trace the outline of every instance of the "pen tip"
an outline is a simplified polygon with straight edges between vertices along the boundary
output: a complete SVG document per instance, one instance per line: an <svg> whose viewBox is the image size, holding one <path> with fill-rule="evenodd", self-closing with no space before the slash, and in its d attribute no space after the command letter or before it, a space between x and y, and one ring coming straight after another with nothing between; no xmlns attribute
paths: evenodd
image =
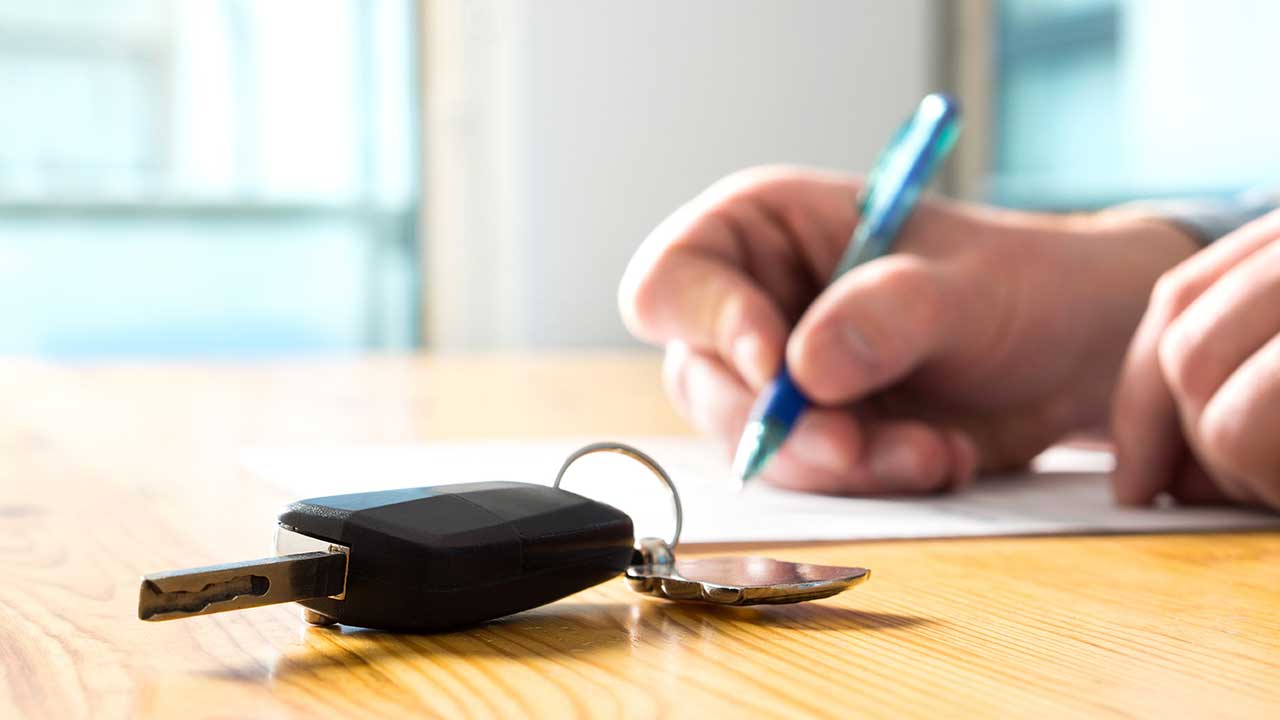
<svg viewBox="0 0 1280 720"><path fill-rule="evenodd" d="M764 467L776 448L776 444L772 442L771 433L766 432L764 427L749 428L742 437L736 450L732 467L733 474L744 484L752 478L759 474Z"/></svg>
<svg viewBox="0 0 1280 720"><path fill-rule="evenodd" d="M733 463L733 473L741 482L745 483L760 472L762 454L758 445L753 442L750 446L740 446Z"/></svg>

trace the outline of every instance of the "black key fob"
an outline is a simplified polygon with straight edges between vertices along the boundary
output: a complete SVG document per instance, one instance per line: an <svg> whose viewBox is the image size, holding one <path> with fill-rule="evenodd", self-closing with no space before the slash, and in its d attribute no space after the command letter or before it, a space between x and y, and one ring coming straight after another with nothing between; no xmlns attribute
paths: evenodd
<svg viewBox="0 0 1280 720"><path fill-rule="evenodd" d="M280 514L273 557L145 575L140 584L138 614L141 620L160 621L288 602L303 604L307 621L318 624L343 624L398 631L439 631L464 627L549 603L624 573L634 589L672 600L738 605L791 603L828 597L865 581L870 573L865 568L828 566L738 556L677 560L674 551L682 525L682 511L675 485L657 463L637 449L616 443L596 443L571 454L552 487L505 482L415 488L314 498L293 503ZM677 523L670 542L648 537L636 546L631 518L620 510L557 487L572 461L592 452L619 452L644 463L670 490Z"/></svg>
<svg viewBox="0 0 1280 720"><path fill-rule="evenodd" d="M632 519L617 508L557 488L513 482L487 482L404 489L313 498L292 503L278 517L282 530L340 546L347 552L346 580L341 598L323 597L298 600L302 605L332 620L349 625L400 631L440 631L478 623L549 603L619 575L628 567L634 548Z"/></svg>

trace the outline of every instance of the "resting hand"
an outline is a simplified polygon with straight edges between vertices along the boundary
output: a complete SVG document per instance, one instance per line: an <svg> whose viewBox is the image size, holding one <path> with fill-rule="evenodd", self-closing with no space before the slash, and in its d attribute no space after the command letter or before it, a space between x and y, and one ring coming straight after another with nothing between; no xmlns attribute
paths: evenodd
<svg viewBox="0 0 1280 720"><path fill-rule="evenodd" d="M1280 508L1280 212L1274 212L1222 239L1165 274L1157 283L1148 309L1133 340L1116 395L1113 435L1117 445L1116 495L1123 503L1146 504L1164 490L1185 501L1200 502L1221 499Z"/></svg>

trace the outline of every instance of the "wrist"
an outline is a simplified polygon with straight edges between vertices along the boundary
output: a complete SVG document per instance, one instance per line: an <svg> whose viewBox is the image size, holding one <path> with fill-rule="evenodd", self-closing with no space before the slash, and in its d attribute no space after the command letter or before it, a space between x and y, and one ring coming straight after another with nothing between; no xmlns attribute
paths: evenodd
<svg viewBox="0 0 1280 720"><path fill-rule="evenodd" d="M1122 207L1097 212L1061 217L1059 224L1060 239L1073 258L1071 292L1077 323L1083 327L1079 373L1081 380L1080 406L1077 410L1076 430L1098 431L1107 427L1112 397L1124 357L1134 333L1147 308L1153 287L1160 276L1198 251L1201 247L1195 237L1178 226L1141 210Z"/></svg>

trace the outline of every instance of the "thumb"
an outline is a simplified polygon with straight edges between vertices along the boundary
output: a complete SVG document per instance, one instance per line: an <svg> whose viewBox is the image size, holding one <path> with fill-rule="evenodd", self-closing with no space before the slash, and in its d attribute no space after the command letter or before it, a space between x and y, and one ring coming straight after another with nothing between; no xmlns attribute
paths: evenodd
<svg viewBox="0 0 1280 720"><path fill-rule="evenodd" d="M895 255L874 260L836 280L807 310L788 341L786 356L788 368L800 388L817 403L829 405L850 402L904 378L947 343L954 332L947 320L948 313L939 276L926 261L914 256Z"/></svg>

